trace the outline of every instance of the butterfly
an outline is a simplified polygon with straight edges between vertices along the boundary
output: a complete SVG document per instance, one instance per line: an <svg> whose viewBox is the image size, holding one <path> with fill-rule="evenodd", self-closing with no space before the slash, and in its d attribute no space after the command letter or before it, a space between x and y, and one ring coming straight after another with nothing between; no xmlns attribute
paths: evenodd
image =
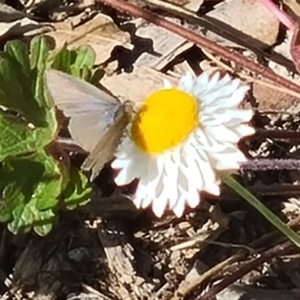
<svg viewBox="0 0 300 300"><path fill-rule="evenodd" d="M56 70L47 70L45 74L45 80L46 88L54 105L63 112L64 116L70 119L68 127L72 140L89 154L81 167L84 171L91 171L91 181L99 174L105 163L111 160L127 125L130 119L132 108L128 103L121 103L118 99L99 89L95 86L81 79Z"/></svg>

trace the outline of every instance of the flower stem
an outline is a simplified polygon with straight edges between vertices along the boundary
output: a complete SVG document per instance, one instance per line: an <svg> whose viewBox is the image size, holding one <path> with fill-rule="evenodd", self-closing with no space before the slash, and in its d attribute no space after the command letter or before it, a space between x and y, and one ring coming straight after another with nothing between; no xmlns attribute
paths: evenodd
<svg viewBox="0 0 300 300"><path fill-rule="evenodd" d="M255 208L271 223L289 239L295 245L300 248L300 236L294 231L289 227L272 212L265 206L253 195L238 182L232 177L228 175L226 175L221 178L223 182L231 188L238 194L244 198L247 202Z"/></svg>

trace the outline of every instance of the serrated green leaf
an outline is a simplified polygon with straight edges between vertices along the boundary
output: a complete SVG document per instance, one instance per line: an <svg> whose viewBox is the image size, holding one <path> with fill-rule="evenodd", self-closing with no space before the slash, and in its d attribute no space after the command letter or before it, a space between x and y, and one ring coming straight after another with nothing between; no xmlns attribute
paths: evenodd
<svg viewBox="0 0 300 300"><path fill-rule="evenodd" d="M73 61L72 53L65 47L67 46L63 46L63 48L53 57L53 61L51 65L51 68L62 71L68 73L70 72L70 66L72 63L72 59Z"/></svg>
<svg viewBox="0 0 300 300"><path fill-rule="evenodd" d="M42 74L45 71L48 57L49 57L49 47L46 41L43 37L38 36L33 38L30 44L30 52L31 68L34 69L38 69Z"/></svg>
<svg viewBox="0 0 300 300"><path fill-rule="evenodd" d="M91 187L86 177L81 172L74 168L71 168L70 175L70 179L68 184L66 188L63 193L64 203L67 209L74 209L79 206L84 205L89 201L91 193Z"/></svg>
<svg viewBox="0 0 300 300"><path fill-rule="evenodd" d="M81 46L75 50L76 54L75 59L73 63L70 67L70 73L74 76L78 77L87 81L90 81L92 76L93 66L94 65L96 56L94 50L89 46Z"/></svg>
<svg viewBox="0 0 300 300"><path fill-rule="evenodd" d="M96 56L95 52L92 47L91 47L87 45L82 45L76 49L76 53L77 53L76 59L73 65L75 65L78 69L82 69L85 67L90 68L90 70L93 66L95 62Z"/></svg>
<svg viewBox="0 0 300 300"><path fill-rule="evenodd" d="M43 162L44 170L43 176L39 179L39 183L36 188L34 194L32 195L32 199L36 199L36 206L39 211L46 210L54 207L57 203L57 198L62 191L63 185L63 175L60 169L59 162L52 157L44 153L40 155L40 162Z"/></svg>
<svg viewBox="0 0 300 300"><path fill-rule="evenodd" d="M84 45L72 50L67 49L65 46L53 57L51 59L51 68L59 70L67 73L74 76L90 81L93 72L93 68L95 61L96 56L94 50L89 46Z"/></svg>
<svg viewBox="0 0 300 300"><path fill-rule="evenodd" d="M45 91L44 78L44 72L50 61L49 49L45 39L40 37L35 37L30 43L30 56L26 46L22 42L14 41L7 44L1 56L0 65L0 104L9 109L0 110L0 163L0 190L2 194L0 201L0 221L9 222L8 228L14 233L27 232L33 228L36 233L42 236L46 234L51 230L58 199L63 199L65 207L72 209L87 202L91 192L91 188L85 176L76 169L71 169L70 178L60 169L60 163L43 150L55 137L57 125L55 110ZM63 49L51 60L52 65L59 69L90 81L97 71L93 69L95 54L90 46L83 46L73 50Z"/></svg>
<svg viewBox="0 0 300 300"><path fill-rule="evenodd" d="M21 155L33 151L38 151L43 148L52 141L57 129L57 125L54 108L46 98L44 92L44 71L46 64L45 62L48 56L48 49L44 39L39 37L32 40L31 47L31 58L33 69L28 69L29 59L29 54L24 44L16 41L9 43L5 48L7 52L3 53L0 65L0 103L11 110L18 111L21 115L14 118L9 117L4 111L0 112L0 130L1 134L0 145L0 161L9 156ZM28 122L34 123L34 130L28 126ZM25 120L20 121L20 116L25 116ZM23 50L26 53L20 54Z"/></svg>
<svg viewBox="0 0 300 300"><path fill-rule="evenodd" d="M16 234L20 232L25 233L29 232L31 228L34 218L34 212L31 210L35 210L35 208L33 205L29 205L23 204L24 205L20 205L13 210L13 218L12 222L8 224L8 228L12 233Z"/></svg>
<svg viewBox="0 0 300 300"><path fill-rule="evenodd" d="M10 41L5 44L4 50L10 57L15 59L23 68L23 72L28 72L29 69L30 71L30 63L29 59L27 46L22 42L18 40L13 40L15 41Z"/></svg>
<svg viewBox="0 0 300 300"><path fill-rule="evenodd" d="M47 60L49 56L49 47L44 38L40 37L36 37L31 41L30 48L30 53L32 73L34 78L34 93L36 101L37 101L42 109L48 111L49 107L53 104L45 98L45 94L44 75L46 68L47 64Z"/></svg>
<svg viewBox="0 0 300 300"><path fill-rule="evenodd" d="M40 111L38 104L35 100L34 95L33 86L31 78L31 70L29 69L25 70L25 66L23 66L18 62L16 57L12 57L6 53L4 53L0 62L0 76L1 80L0 85L0 104L10 109L22 114L28 121L36 125L43 126L43 111Z"/></svg>
<svg viewBox="0 0 300 300"><path fill-rule="evenodd" d="M89 81L90 82L95 85L95 84L99 83L99 82L104 75L105 75L105 71L102 69L96 69L92 70L92 72L91 77Z"/></svg>
<svg viewBox="0 0 300 300"><path fill-rule="evenodd" d="M29 230L34 223L39 221L44 220L45 212L56 207L58 200L58 196L62 193L63 177L59 167L59 162L50 156L44 151L22 158L11 158L3 163L4 167L0 169L0 177L4 177L10 179L10 183L0 188L3 192L3 200L0 211L0 221L11 221L11 227L14 233L20 231Z"/></svg>
<svg viewBox="0 0 300 300"><path fill-rule="evenodd" d="M14 212L14 218L12 222L8 224L8 228L13 234L17 234L21 232L24 233L28 233L31 229L33 227L36 233L42 236L46 235L52 229L52 225L55 214L50 210L39 212L33 204L28 204L23 206L19 206Z"/></svg>
<svg viewBox="0 0 300 300"><path fill-rule="evenodd" d="M55 214L51 211L53 210L46 210L48 211L39 212L38 215L39 217L39 221L35 221L34 224L35 224L33 228L36 233L41 236L45 236L46 235L51 231L53 226L53 222L55 218Z"/></svg>
<svg viewBox="0 0 300 300"><path fill-rule="evenodd" d="M51 113L51 114L52 124L50 128L37 128L33 129L21 122L17 119L6 116L3 112L0 111L0 130L1 134L0 145L0 162L6 158L10 156L15 156L25 154L34 151L38 151L46 146L52 140L55 133L57 129L57 125L54 120L55 118L55 114L54 109Z"/></svg>
<svg viewBox="0 0 300 300"><path fill-rule="evenodd" d="M28 50L24 43L17 41L10 42L6 45L5 50L2 54L2 58L0 62L0 104L12 110L17 112L29 122L38 127L47 127L48 121L46 115L51 105L45 98L44 91L44 73L49 50L47 44L43 38L38 37L33 39L30 46L31 56L31 62L32 66L30 67Z"/></svg>

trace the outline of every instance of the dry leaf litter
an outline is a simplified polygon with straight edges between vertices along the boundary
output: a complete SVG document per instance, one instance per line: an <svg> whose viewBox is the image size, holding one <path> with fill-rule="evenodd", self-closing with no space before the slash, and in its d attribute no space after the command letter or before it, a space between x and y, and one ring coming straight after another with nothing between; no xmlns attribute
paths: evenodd
<svg viewBox="0 0 300 300"><path fill-rule="evenodd" d="M102 189L96 188L94 198L89 205L75 213L62 213L59 224L48 236L41 238L33 235L23 236L13 236L1 225L1 246L0 257L1 299L123 299L197 300L217 284L228 278L281 242L281 235L277 233L268 234L274 230L268 222L232 192L224 187L220 198L211 199L207 196L205 204L194 210L188 211L180 220L169 214L160 219L154 218L149 211L137 211L110 185L111 170L104 170L97 180ZM0 1L0 33L3 43L8 40L41 34L45 34L53 38L58 48L66 43L71 47L88 44L97 52L96 64L106 71L100 83L123 102L129 99L135 102L141 101L147 94L161 87L164 78L174 83L183 73L190 72L198 74L202 71L211 72L219 70L240 78L252 87L246 102L257 110L253 123L258 130L299 130L299 95L274 84L236 64L212 53L156 25L119 13L90 0L74 1L35 0L23 1ZM300 80L294 69L289 52L290 34L281 30L279 21L256 0L209 1L191 0L181 1L137 0L130 3L158 12L167 19L210 39L216 43L240 53L251 60L262 64L291 81L300 84ZM299 299L299 255L296 251L287 253L275 256L250 269L217 294L215 300L262 299ZM277 171L259 172L246 171L241 174L242 184L255 193L267 206L297 227L300 206L298 190L288 189L299 184L299 172ZM256 136L240 144L241 148L250 158L298 158L299 147L297 141Z"/></svg>

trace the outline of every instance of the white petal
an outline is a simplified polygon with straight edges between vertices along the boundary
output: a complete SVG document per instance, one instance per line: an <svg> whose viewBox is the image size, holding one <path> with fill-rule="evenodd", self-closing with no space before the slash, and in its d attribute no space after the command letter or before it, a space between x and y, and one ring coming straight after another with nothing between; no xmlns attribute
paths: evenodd
<svg viewBox="0 0 300 300"><path fill-rule="evenodd" d="M154 199L149 195L145 195L143 198L142 202L141 203L141 208L144 209L151 205L153 201L157 201L156 200L152 200Z"/></svg>
<svg viewBox="0 0 300 300"><path fill-rule="evenodd" d="M186 193L183 192L176 203L172 208L172 210L177 217L180 218L182 216L185 209L186 200L185 202L186 197Z"/></svg>
<svg viewBox="0 0 300 300"><path fill-rule="evenodd" d="M132 154L130 150L126 159L120 159L116 158L114 162L111 164L112 168L121 169L118 175L116 176L115 181L117 185L122 185L130 183L130 182L136 178L140 178L144 174L148 175L147 173L147 169L150 163L151 163L150 158L146 157L148 156L142 155L139 151L135 151Z"/></svg>
<svg viewBox="0 0 300 300"><path fill-rule="evenodd" d="M114 179L116 184L120 186L125 185L133 181L136 177L134 172L129 172L131 171L127 169L129 168L123 168L119 173Z"/></svg>
<svg viewBox="0 0 300 300"><path fill-rule="evenodd" d="M139 183L137 188L136 193L134 196L133 201L135 205L138 209L142 207L143 205L144 198L146 197L147 193L147 187L144 186Z"/></svg>
<svg viewBox="0 0 300 300"><path fill-rule="evenodd" d="M207 84L208 76L204 73L202 73L202 75L195 79L195 80L192 92L194 93L192 94L196 97L201 105L202 99L198 97L198 96L203 94L207 89Z"/></svg>
<svg viewBox="0 0 300 300"><path fill-rule="evenodd" d="M215 182L208 181L204 182L206 183L204 188L203 191L205 191L210 194L216 196L220 196L220 183L215 181Z"/></svg>
<svg viewBox="0 0 300 300"><path fill-rule="evenodd" d="M239 124L242 122L248 122L252 119L253 115L253 114L252 110L230 109L231 110L221 111L215 111L214 113L200 112L200 119L202 124L205 124L205 126L215 126L223 124L234 125Z"/></svg>
<svg viewBox="0 0 300 300"><path fill-rule="evenodd" d="M118 169L127 168L131 161L129 160L131 159L119 159L118 157L111 163L111 167L114 169Z"/></svg>
<svg viewBox="0 0 300 300"><path fill-rule="evenodd" d="M177 151L173 151L166 159L165 163L164 176L164 183L166 187L166 190L168 186L168 197L170 205L172 206L174 202L176 202L178 198L178 179L180 160L180 153L177 149Z"/></svg>
<svg viewBox="0 0 300 300"><path fill-rule="evenodd" d="M192 75L193 74L188 73L181 77L180 81L179 79L178 87L179 89L184 91L188 93L190 93L190 91L192 91L194 83L194 79Z"/></svg>
<svg viewBox="0 0 300 300"><path fill-rule="evenodd" d="M181 165L180 169L185 175L187 177L188 183L188 189L190 192L194 192L200 190L202 187L203 182L202 184L201 167L200 169L197 163L199 160L199 155L197 151L192 145L193 144L188 144L184 146L184 151L186 163L186 167Z"/></svg>
<svg viewBox="0 0 300 300"><path fill-rule="evenodd" d="M223 153L212 153L210 154L210 158L213 162L217 170L227 170L225 169L232 170L239 169L240 163L248 161L247 160L245 156L239 149L229 148L228 147L227 152Z"/></svg>
<svg viewBox="0 0 300 300"><path fill-rule="evenodd" d="M216 177L215 172L212 168L212 167L211 163L200 159L199 158L196 162L198 167L201 171L202 185L200 189L217 196L220 194L220 190L218 185L216 181ZM215 167L215 166L216 165L212 166Z"/></svg>
<svg viewBox="0 0 300 300"><path fill-rule="evenodd" d="M248 122L252 119L253 115L253 111L248 109L249 110L235 109L231 109L227 111L225 113L231 117L229 121L226 123L231 124L237 124L243 122Z"/></svg>
<svg viewBox="0 0 300 300"><path fill-rule="evenodd" d="M190 192L187 196L186 203L190 206L188 207L195 208L199 205L200 201L200 196L197 190L192 192Z"/></svg>
<svg viewBox="0 0 300 300"><path fill-rule="evenodd" d="M160 217L162 215L164 211L166 211L169 205L169 191L176 187L174 185L170 185L165 179L166 179L166 176L163 176L163 181L161 181L162 186L162 190L160 196L155 199L156 205L155 203L156 208L153 208L153 212L157 215L158 212ZM159 209L163 210L163 212L160 212L159 214ZM157 207L160 205L160 208Z"/></svg>
<svg viewBox="0 0 300 300"><path fill-rule="evenodd" d="M232 93L231 98L227 103L228 103L228 107L237 107L242 101L247 93L249 89L249 87L247 86L243 86L241 87Z"/></svg>
<svg viewBox="0 0 300 300"><path fill-rule="evenodd" d="M219 89L227 85L232 82L231 77L227 74L225 74L218 82L215 88L218 89Z"/></svg>
<svg viewBox="0 0 300 300"><path fill-rule="evenodd" d="M222 125L218 126L210 127L208 127L204 129L205 134L208 136L210 136L221 143L225 142L236 143L240 140L240 137L234 132L226 127Z"/></svg>
<svg viewBox="0 0 300 300"><path fill-rule="evenodd" d="M136 207L136 208L140 208L145 207L144 203L144 199L147 197L148 189L147 184L146 186L142 184L139 182L134 196L133 198L133 202Z"/></svg>
<svg viewBox="0 0 300 300"><path fill-rule="evenodd" d="M215 164L215 168L220 171L227 171L238 170L240 167L240 163L238 162L234 159L230 160L224 161L218 160L217 160Z"/></svg>
<svg viewBox="0 0 300 300"><path fill-rule="evenodd" d="M209 89L208 88L204 91L206 92L198 93L196 94L206 106L211 105L215 105L215 102L223 102L223 103L220 104L225 105L227 104L223 101L218 101L219 97L220 98L228 99L231 98L234 92L238 87L240 83L239 81L234 81L236 82L231 82L228 84L220 88L218 88L217 84Z"/></svg>
<svg viewBox="0 0 300 300"><path fill-rule="evenodd" d="M210 90L214 88L219 80L220 74L221 73L217 72L216 73L215 72L211 78L210 78L207 86L207 90Z"/></svg>
<svg viewBox="0 0 300 300"><path fill-rule="evenodd" d="M156 199L158 199L163 196L163 194L165 187L165 183L163 179L163 173L162 175L161 173L160 178L155 187L154 194L153 198Z"/></svg>
<svg viewBox="0 0 300 300"><path fill-rule="evenodd" d="M200 76L195 79L194 87L194 95L197 95L204 92L205 91L207 91L207 86L209 81L209 77L207 73L203 72Z"/></svg>
<svg viewBox="0 0 300 300"><path fill-rule="evenodd" d="M217 141L213 136L209 136L201 129L196 129L194 133L195 137L196 143L192 141L194 147L196 148L200 148L204 151L211 152L220 152L226 149L226 145L225 147L224 144Z"/></svg>
<svg viewBox="0 0 300 300"><path fill-rule="evenodd" d="M152 208L153 212L156 216L160 218L163 214L165 211L167 206L168 200L165 196L164 198L159 199L159 202L156 198L152 203Z"/></svg>
<svg viewBox="0 0 300 300"><path fill-rule="evenodd" d="M170 80L169 82L168 80L164 78L163 81L163 85L164 89L171 89L172 87L171 82L170 84Z"/></svg>
<svg viewBox="0 0 300 300"><path fill-rule="evenodd" d="M232 126L228 127L234 132L241 138L249 136L254 134L255 133L255 129L248 125L242 124L235 127L230 127Z"/></svg>

